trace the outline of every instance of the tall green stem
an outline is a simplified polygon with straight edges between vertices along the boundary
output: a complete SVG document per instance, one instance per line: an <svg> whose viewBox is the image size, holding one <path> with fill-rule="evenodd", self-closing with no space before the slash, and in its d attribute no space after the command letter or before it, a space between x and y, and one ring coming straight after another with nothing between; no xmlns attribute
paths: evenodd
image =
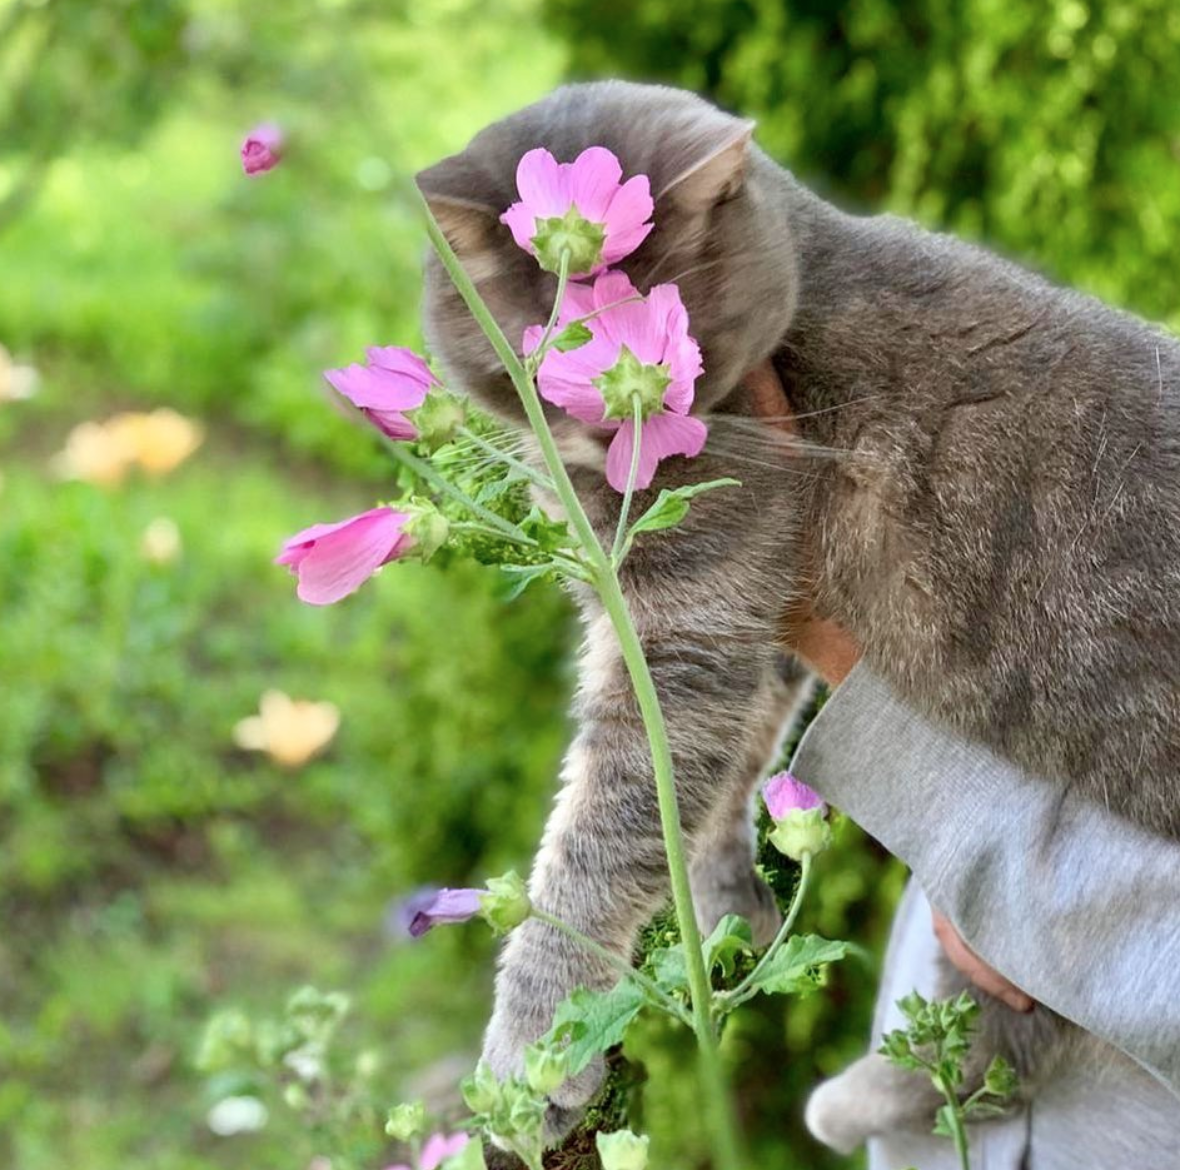
<svg viewBox="0 0 1180 1170"><path fill-rule="evenodd" d="M633 449L628 478L616 528L616 533L610 555L612 565L616 571L621 564L626 541L627 525L640 462L643 417L640 399L637 394L633 398Z"/></svg>
<svg viewBox="0 0 1180 1170"><path fill-rule="evenodd" d="M711 1010L712 990L702 953L701 938L695 916L673 772L673 764L666 727L651 673L616 573L580 502L552 436L534 383L473 284L423 199L428 235L454 285L510 375L535 434L556 491L594 573L594 583L612 623L633 684L651 750L664 845L668 863L674 907L684 947L703 1094L716 1170L738 1170L743 1165L735 1116L721 1058Z"/></svg>

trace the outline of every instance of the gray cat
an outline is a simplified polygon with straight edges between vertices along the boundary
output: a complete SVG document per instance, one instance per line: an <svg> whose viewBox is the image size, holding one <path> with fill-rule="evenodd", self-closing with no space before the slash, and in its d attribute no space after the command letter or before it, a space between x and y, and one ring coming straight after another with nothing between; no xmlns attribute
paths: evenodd
<svg viewBox="0 0 1180 1170"><path fill-rule="evenodd" d="M638 541L623 582L655 676L670 730L698 915L705 930L730 910L750 917L764 939L776 925L771 900L752 870L749 797L810 681L781 654L784 615L801 596L852 633L870 665L915 708L1062 788L1069 787L1160 834L1180 835L1180 344L1162 332L972 246L891 217L853 218L816 198L751 144L752 127L679 90L611 82L568 87L481 132L465 150L420 174L420 187L510 339L546 316L556 283L516 246L497 216L515 199L514 166L527 149L544 145L562 161L597 143L617 153L625 173L651 176L656 229L622 266L639 288L676 280L705 358L694 411L708 419L711 439L700 458L665 462L652 489L732 474L743 487L702 496L681 529ZM668 893L656 804L642 724L609 625L592 596L580 596L585 635L576 712L578 729L530 882L536 901L623 955ZM528 921L505 946L484 1053L500 1074L517 1067L523 1046L548 1028L554 1008L574 986L609 986L612 972L540 923ZM808 1118L824 1141L846 1149L874 1133L925 1124L936 1104L920 1080L870 1056L818 1094ZM508 381L434 259L427 267L426 335L453 383L512 425L524 419ZM1040 1008L1028 1018L985 1004L983 1049L1007 1053L1031 1095L1066 1055L1099 1043ZM581 495L600 533L612 533L620 497L603 483L603 444L592 429L554 410L550 418ZM759 421L741 375L769 356L783 383L799 435L795 440ZM560 1132L599 1085L600 1065L553 1094L553 1129Z"/></svg>

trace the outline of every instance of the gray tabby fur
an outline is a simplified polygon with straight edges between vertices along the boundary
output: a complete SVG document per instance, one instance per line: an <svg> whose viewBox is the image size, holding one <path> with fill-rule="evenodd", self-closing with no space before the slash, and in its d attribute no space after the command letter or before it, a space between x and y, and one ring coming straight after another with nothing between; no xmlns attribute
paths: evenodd
<svg viewBox="0 0 1180 1170"><path fill-rule="evenodd" d="M780 645L785 613L800 594L854 635L870 665L916 708L1037 774L1163 834L1180 837L1180 345L1168 334L980 249L892 217L854 218L817 199L750 142L750 127L689 93L611 81L567 87L480 133L465 151L420 174L419 184L510 339L546 316L555 282L515 245L496 217L515 198L514 165L525 151L541 144L565 161L594 143L614 150L627 174L648 173L657 196L654 232L622 266L641 290L666 279L678 282L706 363L695 410L710 421L710 442L698 460L667 460L652 489L733 474L743 487L702 496L683 528L640 540L624 571L624 585L656 677L670 731L699 914L706 929L727 909L754 917L764 937L775 922L751 865L748 797L808 684L799 669L783 671ZM536 901L624 955L668 889L644 731L609 627L593 597L580 596L585 635L574 739L530 883ZM527 922L505 945L485 1053L500 1074L518 1066L523 1046L547 1028L555 1005L576 985L608 986L612 974L539 923ZM816 1094L808 1118L826 1141L845 1148L876 1132L923 1123L934 1106L918 1081L870 1056ZM523 419L511 388L433 257L427 267L426 336L453 383L513 425ZM1030 1094L1066 1055L1098 1043L1041 1008L1026 1018L986 1004L983 1047L1013 1055ZM598 531L611 532L619 499L602 481L603 442L556 409L550 419ZM783 381L799 439L757 422L740 376L769 356ZM554 1130L567 1124L599 1083L597 1066L554 1095Z"/></svg>

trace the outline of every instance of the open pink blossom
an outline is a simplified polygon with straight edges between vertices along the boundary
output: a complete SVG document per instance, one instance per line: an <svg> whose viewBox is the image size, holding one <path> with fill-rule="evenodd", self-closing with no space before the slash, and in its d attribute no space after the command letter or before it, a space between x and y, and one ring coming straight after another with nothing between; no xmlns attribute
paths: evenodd
<svg viewBox="0 0 1180 1170"><path fill-rule="evenodd" d="M516 179L520 201L513 203L501 217L519 246L538 257L544 267L556 272L562 249L570 251L570 274L595 274L635 251L651 231L653 204L647 175L636 175L621 183L622 169L617 157L608 149L595 146L582 151L572 163L560 163L543 147L526 152L518 164Z"/></svg>
<svg viewBox="0 0 1180 1170"><path fill-rule="evenodd" d="M240 152L244 171L249 176L264 173L274 168L281 161L284 138L281 128L275 124L267 122L260 124L251 130L243 142Z"/></svg>
<svg viewBox="0 0 1180 1170"><path fill-rule="evenodd" d="M418 1159L416 1169L402 1164L387 1167L386 1170L436 1170L447 1159L461 1152L467 1145L470 1139L466 1133L461 1132L449 1136L439 1133L431 1135L424 1144Z"/></svg>
<svg viewBox="0 0 1180 1170"><path fill-rule="evenodd" d="M406 347L368 347L365 364L351 364L343 368L326 370L324 375L329 384L361 410L376 427L391 438L399 440L412 440L418 436L417 428L404 414L421 406L430 390L438 383L425 361Z"/></svg>
<svg viewBox="0 0 1180 1170"><path fill-rule="evenodd" d="M805 812L814 809L826 810L826 805L822 798L810 787L784 770L776 774L767 780L763 788L763 796L771 817L776 821L782 821L791 813L799 811Z"/></svg>
<svg viewBox="0 0 1180 1170"><path fill-rule="evenodd" d="M613 489L625 491L635 443L634 396L639 396L643 417L640 427L640 452L635 487L648 488L660 461L675 454L690 457L700 454L707 437L706 424L688 414L693 401L695 381L703 369L698 345L688 333L688 317L675 284L658 285L642 298L625 274L610 271L599 276L592 285L568 285L557 326L596 311L586 325L593 337L586 344L566 352L550 348L537 371L540 395L582 421L616 432L607 450L606 477ZM524 332L525 353L537 347L544 330L535 325Z"/></svg>
<svg viewBox="0 0 1180 1170"><path fill-rule="evenodd" d="M444 889L437 891L427 903L419 907L410 922L408 930L411 937L418 938L437 925L463 923L480 914L483 908L482 900L487 891L483 889Z"/></svg>
<svg viewBox="0 0 1180 1170"><path fill-rule="evenodd" d="M337 523L313 525L288 539L274 563L288 566L298 578L297 596L304 602L315 605L331 604L352 593L382 565L404 554L415 542L403 529L410 516L384 505Z"/></svg>

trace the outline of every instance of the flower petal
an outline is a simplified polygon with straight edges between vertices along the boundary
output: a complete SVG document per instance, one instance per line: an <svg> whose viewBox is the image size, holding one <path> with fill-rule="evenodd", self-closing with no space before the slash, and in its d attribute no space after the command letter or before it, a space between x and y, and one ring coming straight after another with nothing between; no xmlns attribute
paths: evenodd
<svg viewBox="0 0 1180 1170"><path fill-rule="evenodd" d="M435 1170L445 1159L461 1152L466 1146L471 1138L465 1133L457 1133L448 1137L440 1132L430 1136L423 1145L419 1161L419 1170Z"/></svg>
<svg viewBox="0 0 1180 1170"><path fill-rule="evenodd" d="M817 792L785 771L774 775L763 785L763 796L769 813L774 821L780 821L793 812L810 810L816 808L826 809L825 803Z"/></svg>
<svg viewBox="0 0 1180 1170"><path fill-rule="evenodd" d="M317 605L330 604L353 592L379 567L409 546L409 540L401 530L408 516L383 506L334 525L319 525L307 530L288 541L277 562L290 565L299 578L297 596L307 603ZM303 546L308 546L302 556L297 555Z"/></svg>
<svg viewBox="0 0 1180 1170"><path fill-rule="evenodd" d="M429 386L439 383L425 359L407 347L395 346L369 347L365 350L368 364L418 380Z"/></svg>
<svg viewBox="0 0 1180 1170"><path fill-rule="evenodd" d="M566 178L569 198L585 218L593 222L605 224L609 207L618 191L622 172L621 166L616 156L605 148L596 146L583 150L569 167Z"/></svg>
<svg viewBox="0 0 1180 1170"><path fill-rule="evenodd" d="M466 922L481 911L481 898L486 891L479 889L440 889L430 903L417 911L409 925L409 932L412 937L418 938L436 925Z"/></svg>
<svg viewBox="0 0 1180 1170"><path fill-rule="evenodd" d="M523 203L528 205L532 215L552 216L564 214L570 203L569 187L566 169L560 165L549 151L543 148L537 148L527 152L519 161L516 173L517 188Z"/></svg>
<svg viewBox="0 0 1180 1170"><path fill-rule="evenodd" d="M659 462L673 455L692 457L700 453L707 438L707 427L698 419L677 414L661 414L652 417L641 425L640 454L635 487L641 490L650 486ZM608 449L606 463L606 475L609 484L618 491L625 491L633 449L633 423L628 420L623 423Z"/></svg>

